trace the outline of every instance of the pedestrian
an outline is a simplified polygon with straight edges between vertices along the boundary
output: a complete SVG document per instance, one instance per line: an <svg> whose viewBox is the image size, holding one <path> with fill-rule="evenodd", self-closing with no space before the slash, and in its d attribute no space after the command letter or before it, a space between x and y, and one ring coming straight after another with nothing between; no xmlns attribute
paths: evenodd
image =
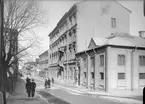
<svg viewBox="0 0 145 104"><path fill-rule="evenodd" d="M34 79L32 79L31 86L31 96L34 97L35 96L35 92L36 84L34 81Z"/></svg>
<svg viewBox="0 0 145 104"><path fill-rule="evenodd" d="M28 97L30 97L31 89L31 80L27 80L26 85L25 84L26 91L28 95Z"/></svg>
<svg viewBox="0 0 145 104"><path fill-rule="evenodd" d="M26 82L31 80L27 77L26 80Z"/></svg>
<svg viewBox="0 0 145 104"><path fill-rule="evenodd" d="M54 84L54 78L52 76L52 84Z"/></svg>
<svg viewBox="0 0 145 104"><path fill-rule="evenodd" d="M48 80L46 78L45 80L45 83L44 84L46 90L48 85Z"/></svg>
<svg viewBox="0 0 145 104"><path fill-rule="evenodd" d="M48 87L49 89L51 85L51 81L49 77L47 83L48 81Z"/></svg>

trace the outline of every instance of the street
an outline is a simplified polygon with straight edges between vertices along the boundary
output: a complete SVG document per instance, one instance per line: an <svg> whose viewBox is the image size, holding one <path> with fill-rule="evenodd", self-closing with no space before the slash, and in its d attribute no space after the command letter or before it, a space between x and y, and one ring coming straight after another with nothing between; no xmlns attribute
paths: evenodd
<svg viewBox="0 0 145 104"><path fill-rule="evenodd" d="M96 104L97 101L97 104L125 104L123 103L117 102L112 100L102 99L99 95L97 96L81 95L83 94L76 93L69 91L66 90L58 87L56 86L52 86L51 89L44 89L43 84L44 86L44 83L36 79L35 80L35 81L37 85L37 93L39 93L45 100L51 104Z"/></svg>

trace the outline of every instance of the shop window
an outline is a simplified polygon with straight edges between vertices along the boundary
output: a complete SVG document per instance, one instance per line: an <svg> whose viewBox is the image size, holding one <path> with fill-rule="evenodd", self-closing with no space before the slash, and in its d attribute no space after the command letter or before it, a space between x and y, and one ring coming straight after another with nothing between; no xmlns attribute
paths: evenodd
<svg viewBox="0 0 145 104"><path fill-rule="evenodd" d="M139 56L139 65L141 66L145 66L145 56Z"/></svg>
<svg viewBox="0 0 145 104"><path fill-rule="evenodd" d="M125 65L125 55L118 55L118 65Z"/></svg>
<svg viewBox="0 0 145 104"><path fill-rule="evenodd" d="M123 80L125 79L125 73L118 73L118 79Z"/></svg>

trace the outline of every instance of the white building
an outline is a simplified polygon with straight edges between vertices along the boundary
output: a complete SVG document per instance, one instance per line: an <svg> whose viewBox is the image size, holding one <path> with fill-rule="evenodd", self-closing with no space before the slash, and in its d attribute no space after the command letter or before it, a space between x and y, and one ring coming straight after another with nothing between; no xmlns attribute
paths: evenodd
<svg viewBox="0 0 145 104"><path fill-rule="evenodd" d="M89 42L92 37L98 37L100 38L110 36L112 33L117 32L123 32L130 33L130 11L119 3L113 0L105 1L88 1L90 0L86 1L79 2L73 5L69 11L65 13L63 17L61 18L56 27L52 31L49 35L50 43L49 42L50 48L50 62L49 66L50 72L52 76L57 77L58 73L60 73L61 79L70 82L75 82L76 66L75 53L78 52L82 51L86 49ZM60 49L64 50L63 51L62 57L60 61L59 60L60 53L59 52ZM63 70L59 70L58 63L59 62L63 66L64 66Z"/></svg>

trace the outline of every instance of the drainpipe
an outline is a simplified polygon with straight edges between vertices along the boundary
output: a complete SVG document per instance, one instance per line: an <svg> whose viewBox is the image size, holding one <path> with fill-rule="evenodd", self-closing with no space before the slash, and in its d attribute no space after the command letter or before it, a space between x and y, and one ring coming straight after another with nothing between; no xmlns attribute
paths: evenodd
<svg viewBox="0 0 145 104"><path fill-rule="evenodd" d="M135 46L131 52L131 89L133 92L133 85L134 81L133 79L133 75L134 71L133 73L134 69L134 53L137 49L137 46Z"/></svg>
<svg viewBox="0 0 145 104"><path fill-rule="evenodd" d="M90 71L89 66L90 63L88 61L89 56L88 58L89 54L85 51L85 53L87 56L87 74L86 72L87 76L87 86L85 87L89 88L90 85L89 82L90 84L89 79L89 73L90 75L89 71L90 73L89 69Z"/></svg>
<svg viewBox="0 0 145 104"><path fill-rule="evenodd" d="M95 60L95 64L94 73L94 91L96 88L95 89L96 86L96 68L95 70L96 66L96 60L97 62L96 57L96 56L94 56ZM97 55L97 53L93 47L93 52Z"/></svg>

